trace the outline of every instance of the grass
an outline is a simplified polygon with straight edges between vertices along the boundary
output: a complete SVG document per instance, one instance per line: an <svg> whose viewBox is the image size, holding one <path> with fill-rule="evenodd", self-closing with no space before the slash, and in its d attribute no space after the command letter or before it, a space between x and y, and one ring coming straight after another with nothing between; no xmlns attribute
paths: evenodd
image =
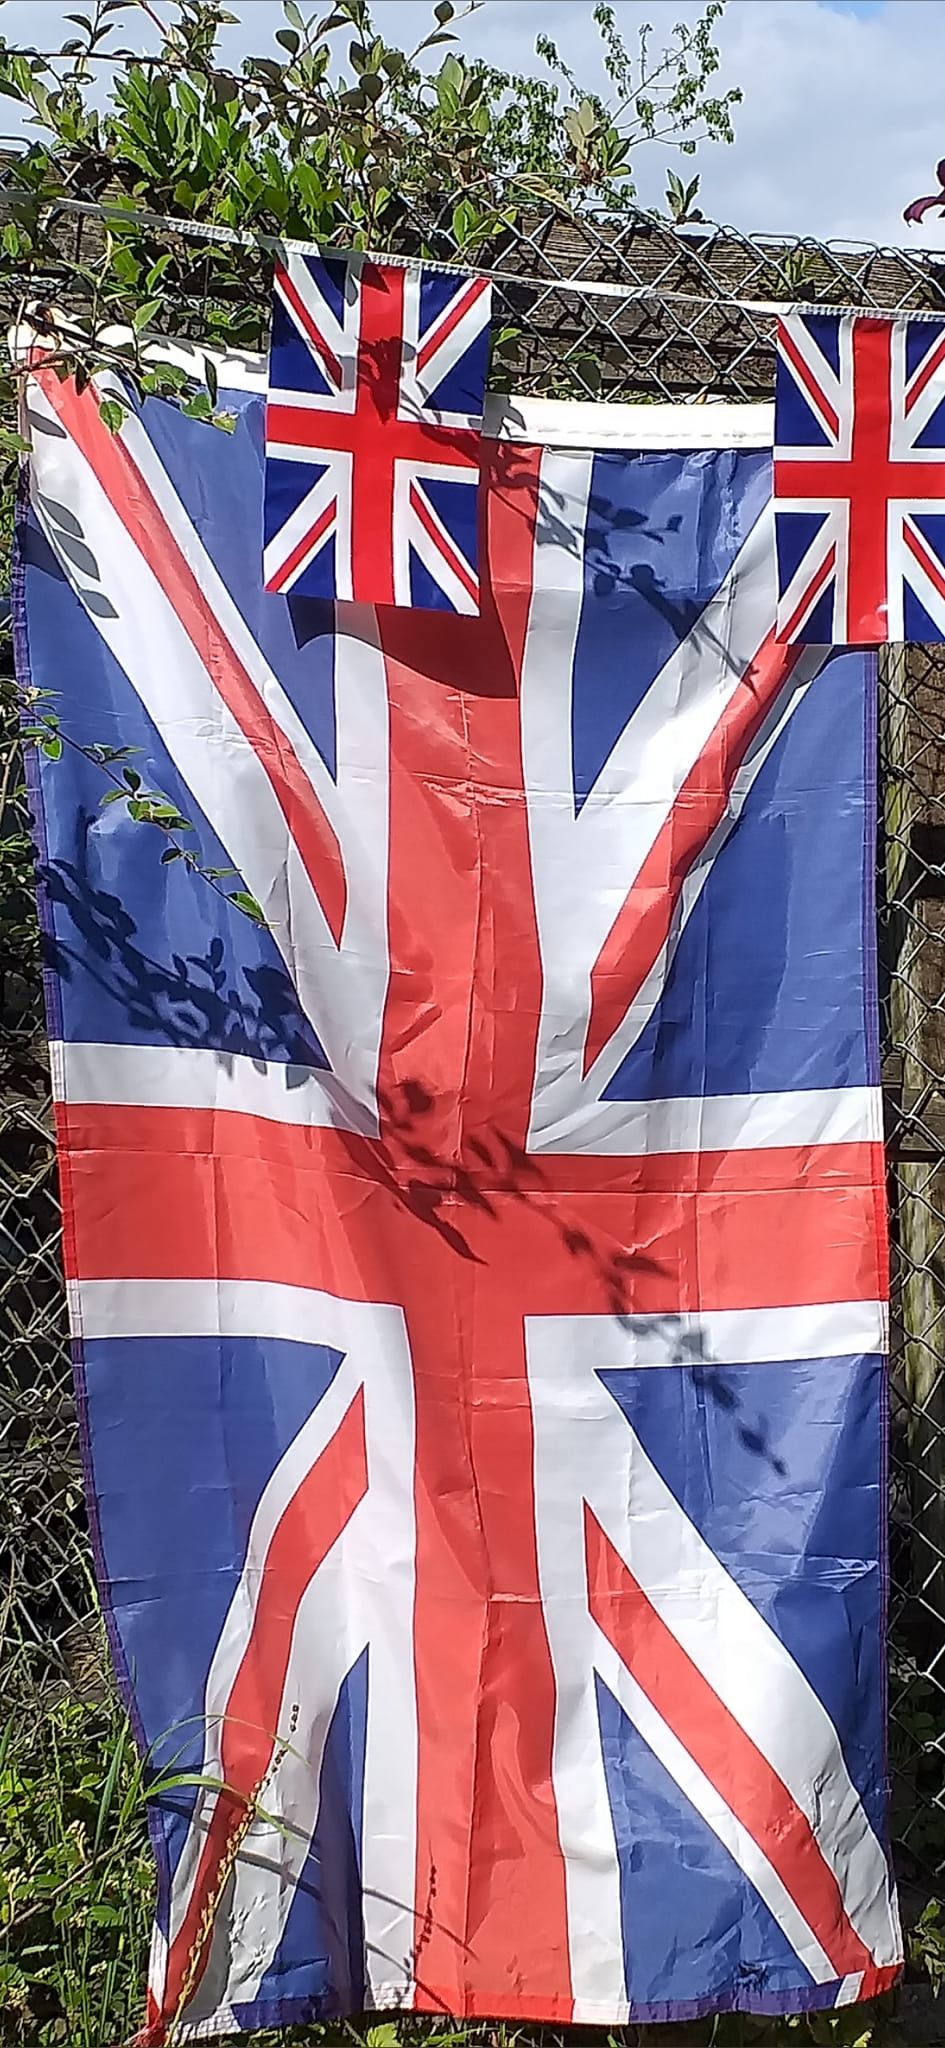
<svg viewBox="0 0 945 2048"><path fill-rule="evenodd" d="M0 1735L0 2038L5 2046L68 2043L70 2048L100 2048L128 2037L141 2017L153 1884L141 1771L125 1716L113 1698L94 1704L60 1697L43 1712L12 1711Z"/></svg>
<svg viewBox="0 0 945 2048"><path fill-rule="evenodd" d="M0 1732L0 2041L4 2048L115 2048L132 2037L141 2019L153 1890L143 1774L123 1711L112 1694L88 1701L61 1692L42 1710L11 1709ZM930 2023L907 1990L896 2004L873 2015L862 2007L777 2023L730 2015L685 2028L627 2029L619 2035L619 2048L647 2041L658 2047L753 2048L753 2044L833 2043L838 2048L886 2048L886 2044L941 2041L944 2030ZM338 2023L255 2036L258 2043L385 2048L550 2048L562 2038L551 2030L402 2019L357 2028ZM945 1942L933 1909L914 1939L916 1973L935 1983L945 1968ZM618 2048L618 2037L583 2029L570 2039L601 2048Z"/></svg>

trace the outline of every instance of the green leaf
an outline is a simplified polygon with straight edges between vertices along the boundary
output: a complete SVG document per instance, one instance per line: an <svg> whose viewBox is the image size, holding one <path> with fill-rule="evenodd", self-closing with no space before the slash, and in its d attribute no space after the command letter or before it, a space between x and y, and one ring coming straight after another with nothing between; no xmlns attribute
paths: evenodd
<svg viewBox="0 0 945 2048"><path fill-rule="evenodd" d="M119 242L112 250L111 261L111 270L115 278L121 283L133 289L137 286L140 276L140 264L130 249Z"/></svg>
<svg viewBox="0 0 945 2048"><path fill-rule="evenodd" d="M305 21L295 0L284 0L283 11L287 20L300 36L304 36L306 29Z"/></svg>
<svg viewBox="0 0 945 2048"><path fill-rule="evenodd" d="M122 779L127 788L134 794L141 790L142 784L141 778L137 771L126 767L123 771Z"/></svg>
<svg viewBox="0 0 945 2048"><path fill-rule="evenodd" d="M31 97L42 120L48 125L53 126L54 124L49 92L44 83L34 75L31 88Z"/></svg>
<svg viewBox="0 0 945 2048"><path fill-rule="evenodd" d="M115 433L120 429L127 415L126 409L119 401L112 399L105 399L100 402L99 415L103 423L110 433Z"/></svg>
<svg viewBox="0 0 945 2048"><path fill-rule="evenodd" d="M440 26L444 26L454 17L455 7L452 0L438 0L438 4L434 8L434 17Z"/></svg>
<svg viewBox="0 0 945 2048"><path fill-rule="evenodd" d="M197 1772L179 1772L156 1779L146 1788L145 1797L149 1800L160 1798L169 1792L185 1786L219 1792L223 1791L231 1793L241 1804L245 1803L239 1791L224 1780Z"/></svg>
<svg viewBox="0 0 945 2048"><path fill-rule="evenodd" d="M156 795L151 795L140 799L146 813L147 821L164 825L168 830L183 831L192 829L190 822L178 812L176 805Z"/></svg>
<svg viewBox="0 0 945 2048"><path fill-rule="evenodd" d="M136 308L132 316L132 324L136 332L141 332L154 318L162 309L163 301L157 297L153 297L146 300Z"/></svg>
<svg viewBox="0 0 945 2048"><path fill-rule="evenodd" d="M283 81L283 68L272 59L260 58L253 58L252 63L253 75L259 75L266 83L275 88L281 88Z"/></svg>
<svg viewBox="0 0 945 2048"><path fill-rule="evenodd" d="M479 223L480 216L468 198L464 198L454 207L451 219L452 234L457 244L461 249L468 241Z"/></svg>
<svg viewBox="0 0 945 2048"><path fill-rule="evenodd" d="M304 161L300 161L292 166L292 180L302 198L312 211L318 211L323 207L326 197L326 188L323 180L311 164Z"/></svg>
<svg viewBox="0 0 945 2048"><path fill-rule="evenodd" d="M152 291L174 259L172 251L165 251L155 262L149 270L146 280L146 287L148 291Z"/></svg>
<svg viewBox="0 0 945 2048"><path fill-rule="evenodd" d="M124 1916L118 1908L104 1901L99 1900L91 1903L87 1909L89 1919L95 1926L113 1926L122 1924Z"/></svg>
<svg viewBox="0 0 945 2048"><path fill-rule="evenodd" d="M458 95L465 83L465 68L459 59L451 53L444 60L437 77L437 86L443 85L452 89Z"/></svg>
<svg viewBox="0 0 945 2048"><path fill-rule="evenodd" d="M160 857L160 864L168 864L183 858L183 849L172 846L164 850Z"/></svg>
<svg viewBox="0 0 945 2048"><path fill-rule="evenodd" d="M229 895L229 901L255 922L265 925L266 921L265 915L256 899L246 891L237 891Z"/></svg>
<svg viewBox="0 0 945 2048"><path fill-rule="evenodd" d="M205 355L203 359L204 374L207 390L212 404L215 405L218 397L218 375L215 363L211 357Z"/></svg>
<svg viewBox="0 0 945 2048"><path fill-rule="evenodd" d="M51 734L42 740L41 745L43 754L51 761L55 761L61 758L63 750L63 741L57 734Z"/></svg>

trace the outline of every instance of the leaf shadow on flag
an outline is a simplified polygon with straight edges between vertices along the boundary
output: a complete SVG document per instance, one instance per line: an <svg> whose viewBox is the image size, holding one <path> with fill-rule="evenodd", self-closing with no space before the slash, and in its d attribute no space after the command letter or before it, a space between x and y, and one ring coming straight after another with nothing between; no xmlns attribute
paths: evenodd
<svg viewBox="0 0 945 2048"><path fill-rule="evenodd" d="M95 885L88 873L83 854L88 832L97 821L94 813L82 812L78 819L76 860L58 859L39 866L36 873L49 907L57 913L57 929L42 931L43 962L67 983L79 972L121 1007L132 1030L169 1045L187 1047L214 1046L223 1062L229 1052L287 1059L287 1086L298 1085L313 1062L311 1043L302 1035L296 997L287 973L264 964L242 968L246 993L233 986L227 975L223 940L214 935L200 954L170 952L166 960L153 957L138 944L136 922L121 898ZM75 930L74 945L62 933L63 913Z"/></svg>
<svg viewBox="0 0 945 2048"><path fill-rule="evenodd" d="M480 1264L481 1225L473 1233L463 1219L474 1211L500 1230L503 1204L531 1203L547 1189L539 1155L529 1153L498 1126L480 1126L464 1139L461 1158L440 1156L431 1138L441 1106L419 1073L386 1092L380 1103L388 1147L372 1148L373 1167L393 1195L466 1261ZM386 609L382 615L382 639L386 655L424 678L478 698L515 698L520 684L508 636L508 594L484 586L481 618L467 618L407 609ZM615 506L603 494L592 497L587 531L594 550L594 574L606 591L623 590L654 606L679 640L699 632L729 666L732 657L705 621L700 602L668 592L650 563L623 561L609 536L635 536L657 546L677 532L678 520L672 515L660 528L635 509ZM617 1244L591 1232L558 1201L536 1205L567 1257L593 1268L605 1308L623 1328L644 1327L632 1310L635 1277L660 1274L660 1262L643 1249ZM770 1447L770 1430L763 1414L747 1415L736 1377L712 1361L703 1329L687 1317L667 1315L657 1319L672 1361L698 1375L708 1398L729 1417L744 1447L780 1472L782 1467ZM576 554L581 541L563 495L535 481L533 459L512 444L495 445L493 483L512 492L523 489L523 514L534 521L538 539ZM353 636L375 634L373 615L355 606L334 607L318 600L289 597L288 606L297 644L302 647L340 627Z"/></svg>
<svg viewBox="0 0 945 2048"><path fill-rule="evenodd" d="M616 505L597 492L590 498L585 543L585 564L589 568L594 592L599 596L632 595L643 601L665 623L677 645L690 638L695 648L714 652L723 668L741 672L732 652L709 621L705 592L697 596L672 587L668 578L659 575L656 565L647 559L629 560L616 549L620 537L629 534L651 546L661 547L681 530L681 515L670 514L661 527L633 508Z"/></svg>
<svg viewBox="0 0 945 2048"><path fill-rule="evenodd" d="M381 1107L386 1130L394 1135L397 1155L416 1164L417 1178L400 1179L390 1170L390 1184L413 1212L434 1227L460 1256L479 1262L479 1256L461 1232L462 1210L475 1207L502 1230L502 1208L509 1200L527 1205L551 1190L539 1156L528 1152L495 1125L465 1138L466 1163L441 1160L424 1139L424 1125L437 1111L435 1096L415 1077L382 1096ZM769 1422L761 1409L749 1417L737 1377L713 1359L705 1327L695 1316L672 1313L643 1315L633 1310L634 1284L642 1275L657 1276L662 1270L659 1260L640 1248L615 1244L602 1232L595 1233L567 1212L567 1202L558 1197L553 1208L543 1199L536 1206L545 1226L571 1260L588 1265L597 1279L606 1309L620 1328L642 1339L651 1333L666 1349L668 1364L689 1369L698 1392L729 1418L743 1448L769 1465L774 1474L784 1477L788 1468L772 1448Z"/></svg>
<svg viewBox="0 0 945 2048"><path fill-rule="evenodd" d="M394 333L369 343L361 342L358 351L358 382L370 391L371 406L378 419L384 424L396 418L411 420L420 431L428 430L430 460L442 460L443 452L449 449L468 462L471 429L460 426L454 428L440 423L432 425L427 414L405 398L401 390L401 370L412 363L416 352L400 333Z"/></svg>
<svg viewBox="0 0 945 2048"><path fill-rule="evenodd" d="M787 1477L788 1468L783 1458L772 1449L770 1422L761 1410L750 1423L744 1417L744 1402L737 1389L733 1376L719 1366L713 1366L710 1359L696 1365L693 1375L696 1386L721 1410L731 1417L739 1441L746 1450L767 1464L776 1477Z"/></svg>
<svg viewBox="0 0 945 2048"><path fill-rule="evenodd" d="M69 510L47 496L40 499L45 514L55 534L56 543L75 571L91 580L82 590L81 600L85 608L96 618L115 618L115 608L101 587L101 575L97 558L84 540L79 522ZM54 550L45 534L32 523L23 520L18 527L18 549L23 565L51 575L60 583L63 579L63 573Z"/></svg>
<svg viewBox="0 0 945 2048"><path fill-rule="evenodd" d="M597 486L576 518L565 496L542 475L531 495L537 545L552 545L574 556L582 555L587 590L596 597L633 596L646 603L668 628L677 645L690 637L696 645L712 651L724 666L735 672L738 665L707 615L707 590L697 595L678 588L669 575L659 573L660 550L677 541L683 527L683 514L671 511L661 521L636 506L618 501ZM516 485L516 450L503 451L502 482ZM633 543L643 550L635 559Z"/></svg>
<svg viewBox="0 0 945 2048"><path fill-rule="evenodd" d="M287 1086L300 1085L314 1064L291 981L283 969L262 964L242 968L247 994L228 981L223 941L211 936L203 952L157 959L139 943L136 922L120 897L96 885L87 867L88 836L98 816L85 810L78 816L74 857L45 863L38 876L60 928L43 932L45 962L67 983L79 970L122 1008L133 1031L173 1046L214 1048L223 1064L230 1054L285 1059ZM560 1203L535 1205L546 1184L539 1159L498 1127L480 1128L466 1142L463 1158L443 1158L429 1142L427 1123L438 1107L422 1077L402 1080L380 1104L387 1133L395 1139L396 1169L382 1144L371 1144L371 1172L462 1260L482 1262L461 1219L474 1209L500 1229L502 1204L512 1201L536 1206L568 1257L592 1266L606 1311L625 1327L642 1327L632 1308L635 1276L661 1274L661 1262L641 1247L627 1247L588 1232ZM503 616L504 596L485 591L481 619L409 610L388 610L384 624L385 651L445 687L488 698L517 696L519 682ZM669 596L650 563L621 561L613 540L629 533L658 545L679 526L673 515L660 528L636 510L595 494L588 509L585 547L601 585L634 592L659 610L680 640L699 628L725 657L694 601ZM512 444L492 444L493 485L522 494L522 514L534 522L537 539L576 554L582 542L565 499L535 475L532 457ZM747 1424L739 1416L740 1400L730 1378L706 1354L703 1335L689 1317L659 1317L674 1362L700 1372L712 1399L731 1416L747 1449L771 1459L764 1423ZM100 571L73 513L47 497L42 510L73 567L100 586ZM288 600L299 646L335 628L335 607L312 600ZM45 535L28 525L20 538L35 565L60 570ZM374 635L373 615L356 606L343 606L345 631ZM100 588L83 589L82 601L92 612L110 606ZM74 946L62 934L63 915L75 929ZM491 633L484 661L484 628Z"/></svg>

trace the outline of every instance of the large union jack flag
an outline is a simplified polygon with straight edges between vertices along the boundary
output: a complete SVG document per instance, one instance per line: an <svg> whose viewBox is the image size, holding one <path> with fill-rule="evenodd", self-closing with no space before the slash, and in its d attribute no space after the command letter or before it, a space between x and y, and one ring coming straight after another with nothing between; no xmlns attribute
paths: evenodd
<svg viewBox="0 0 945 2048"><path fill-rule="evenodd" d="M778 644L769 450L593 453L570 445L566 407L553 446L485 443L482 616L450 619L265 596L254 565L262 393L233 392L237 431L225 438L151 400L110 435L93 399L40 370L31 384L32 508L21 529L16 628L23 679L62 692L62 725L78 743L138 746L138 770L189 817L204 867L232 868L266 913L261 927L181 862L160 864L160 837L101 803L100 769L75 747L45 769L37 800L67 1264L94 1541L114 1654L151 1767L177 1781L151 1805L159 1884L146 2042L395 2007L549 2022L683 2020L711 2010L832 2008L894 1980L902 1951L885 1841L883 1405L886 1277L872 929L873 679L868 660Z"/></svg>
<svg viewBox="0 0 945 2048"><path fill-rule="evenodd" d="M416 267L380 266L362 257L343 261L294 252L276 270L266 429L264 575L267 591L476 614L479 604L477 518L481 434L488 355L491 285L485 280Z"/></svg>
<svg viewBox="0 0 945 2048"><path fill-rule="evenodd" d="M945 320L824 314L784 316L778 323L775 422L775 488L779 640L811 644L872 645L901 640L938 641L945 638Z"/></svg>

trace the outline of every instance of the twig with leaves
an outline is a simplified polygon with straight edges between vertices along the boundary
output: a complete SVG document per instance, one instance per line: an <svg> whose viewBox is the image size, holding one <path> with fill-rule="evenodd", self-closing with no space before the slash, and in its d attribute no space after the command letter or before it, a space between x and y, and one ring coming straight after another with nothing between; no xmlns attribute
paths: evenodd
<svg viewBox="0 0 945 2048"><path fill-rule="evenodd" d="M203 866L193 848L182 843L182 835L193 833L195 828L172 799L159 789L146 787L137 769L126 764L139 749L127 746L116 747L99 744L82 744L63 730L59 716L50 710L37 714L35 704L36 693L31 693L32 702L27 705L33 722L24 724L21 732L23 743L35 745L47 760L58 761L67 747L100 771L110 786L99 799L103 807L123 802L132 821L156 827L169 842L160 858L162 866L180 861L228 903L259 925L269 923L258 901L245 889L229 890L221 885L239 873L234 867Z"/></svg>

